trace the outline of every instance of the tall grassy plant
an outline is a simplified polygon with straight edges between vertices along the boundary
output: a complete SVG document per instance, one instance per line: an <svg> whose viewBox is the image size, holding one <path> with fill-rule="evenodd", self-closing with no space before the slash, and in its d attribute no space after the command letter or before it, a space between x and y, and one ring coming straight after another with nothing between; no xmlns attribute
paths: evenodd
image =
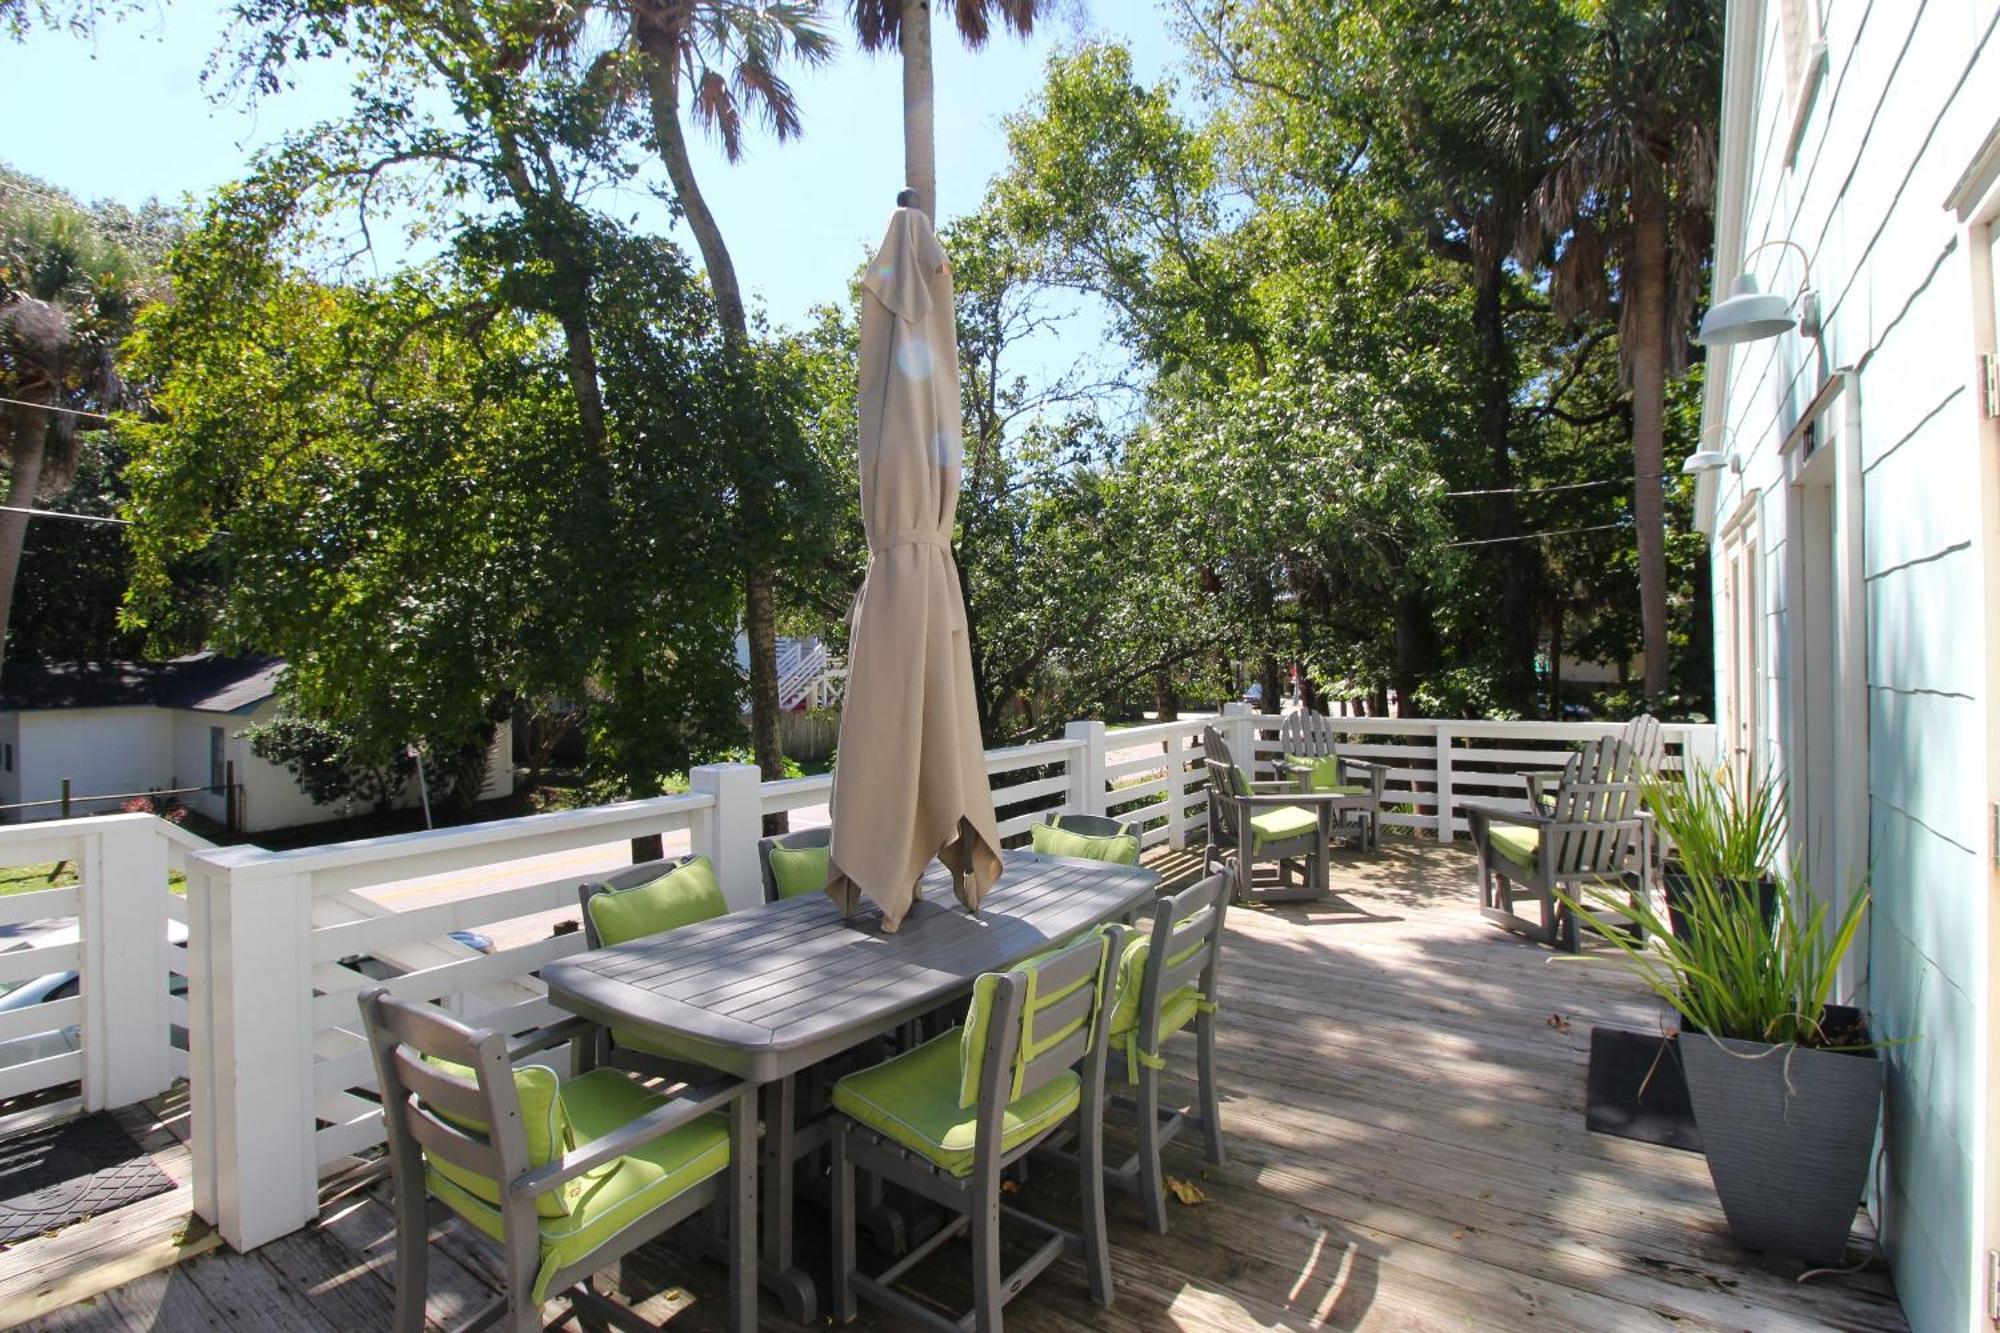
<svg viewBox="0 0 2000 1333"><path fill-rule="evenodd" d="M1698 874L1680 908L1690 928L1677 936L1650 900L1633 904L1622 887L1592 886L1579 898L1561 895L1580 920L1611 940L1637 975L1694 1029L1723 1038L1835 1048L1845 1034L1826 1030L1822 1013L1832 998L1837 971L1853 942L1870 899L1866 887L1856 892L1836 923L1829 924L1829 910L1796 875L1785 880L1777 920L1767 929L1756 894L1743 893L1734 883ZM1644 930L1644 942L1603 920L1587 905L1594 901L1629 917Z"/></svg>
<svg viewBox="0 0 2000 1333"><path fill-rule="evenodd" d="M1728 769L1708 770L1691 766L1681 777L1655 777L1644 785L1645 803L1690 879L1754 883L1769 873L1778 860L1787 825L1785 784L1767 773L1742 786Z"/></svg>

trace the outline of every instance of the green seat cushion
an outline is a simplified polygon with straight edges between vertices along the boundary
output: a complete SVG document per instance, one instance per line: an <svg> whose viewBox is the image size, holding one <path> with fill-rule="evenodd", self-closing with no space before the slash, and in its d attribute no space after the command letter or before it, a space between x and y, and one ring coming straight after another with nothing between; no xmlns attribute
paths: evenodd
<svg viewBox="0 0 2000 1333"><path fill-rule="evenodd" d="M963 1176L971 1171L976 1140L976 1110L962 1106L958 1097L961 1032L955 1028L902 1055L837 1081L831 1099L834 1108L953 1174ZM1006 1106L1002 1121L1002 1149L1008 1151L1058 1126L1080 1106L1081 1083L1074 1071L1064 1071L1044 1086Z"/></svg>
<svg viewBox="0 0 2000 1333"><path fill-rule="evenodd" d="M1296 806L1285 806L1266 810L1252 817L1253 850L1261 850L1265 845L1285 842L1314 834L1318 826L1318 816L1313 810Z"/></svg>
<svg viewBox="0 0 2000 1333"><path fill-rule="evenodd" d="M587 902L593 925L603 945L616 945L725 914L726 904L707 856L700 856L649 882L627 889L595 894Z"/></svg>
<svg viewBox="0 0 2000 1333"><path fill-rule="evenodd" d="M513 1077L520 1106L530 1168L548 1164L573 1145L573 1136L560 1095L558 1074L547 1065L529 1064L514 1067ZM488 1205L497 1205L500 1188L492 1178L439 1158L429 1158L430 1170ZM544 1217L566 1216L586 1184L579 1179L537 1198L537 1212ZM469 1066L426 1055L425 1062L450 1076L476 1083L475 1071ZM438 1118L464 1131L484 1137L490 1130L485 1123L436 1111Z"/></svg>
<svg viewBox="0 0 2000 1333"><path fill-rule="evenodd" d="M1036 824L1032 830L1032 851L1041 854L1135 866L1139 859L1138 837L1128 834L1120 835L1091 836L1060 829L1047 824Z"/></svg>
<svg viewBox="0 0 2000 1333"><path fill-rule="evenodd" d="M615 1238L619 1233L727 1167L730 1159L728 1119L723 1113L706 1115L647 1143L582 1178L583 1191L566 1217L538 1219L541 1260L532 1299L543 1301L555 1274ZM662 1105L664 1098L617 1071L598 1069L562 1085L561 1100L580 1147ZM466 1220L497 1239L503 1234L498 1210L433 1176L432 1189Z"/></svg>
<svg viewBox="0 0 2000 1333"><path fill-rule="evenodd" d="M1172 1035L1187 1026L1204 1007L1204 1001L1198 989L1192 986L1185 986L1173 992L1163 1003L1153 1049L1157 1050ZM1134 1040L1136 1032L1129 1030L1122 1033L1113 1033L1110 1039L1111 1048L1125 1057L1127 1083L1136 1083L1138 1079L1140 1049Z"/></svg>
<svg viewBox="0 0 2000 1333"><path fill-rule="evenodd" d="M1540 830L1535 828L1504 824L1488 825L1488 837L1493 850L1517 868L1531 875L1535 873L1537 864Z"/></svg>
<svg viewBox="0 0 2000 1333"><path fill-rule="evenodd" d="M785 848L773 846L769 852L769 862L778 897L782 899L823 891L827 881L830 853L830 847Z"/></svg>

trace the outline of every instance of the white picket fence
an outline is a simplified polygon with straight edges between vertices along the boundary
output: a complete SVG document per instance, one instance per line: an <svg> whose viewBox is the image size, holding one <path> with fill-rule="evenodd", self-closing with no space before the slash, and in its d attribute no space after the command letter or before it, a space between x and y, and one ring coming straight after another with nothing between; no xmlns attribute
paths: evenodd
<svg viewBox="0 0 2000 1333"><path fill-rule="evenodd" d="M211 847L148 815L115 816L0 830L0 864L74 860L83 871L80 885L0 898L0 924L72 915L79 935L0 957L0 979L78 969L83 993L29 1019L0 1014L0 1036L81 1020L82 1050L0 1073L4 1096L80 1078L90 1105L117 1105L157 1093L182 1074L190 1081L195 1209L240 1250L260 1245L312 1220L321 1176L381 1142L382 1130L354 996L376 976L406 998L435 1001L497 1029L519 1032L556 1017L536 975L544 964L583 948L581 933L520 933L490 954L465 947L451 933L577 910L576 887L633 837L660 835L670 849L707 853L733 910L761 901L755 847L763 814L788 810L823 819L833 780L825 775L764 784L747 764L696 768L687 794L287 852ZM1221 716L1108 731L1100 721L1071 722L1061 739L991 751L986 758L1004 842L1025 842L1031 825L1055 812L1114 813L1139 821L1145 847L1199 845L1206 833L1200 733L1218 725L1238 755L1274 755L1278 718L1235 705ZM1341 719L1352 752L1391 764L1389 827L1436 834L1440 809L1461 832L1465 800L1523 800L1523 772L1558 767L1565 752L1606 725ZM186 920L188 997L160 1003L170 960L167 919ZM1673 762L1713 759L1711 727L1668 727ZM186 902L167 890L168 868L186 871ZM173 1049L170 1024L189 1030L192 1054Z"/></svg>

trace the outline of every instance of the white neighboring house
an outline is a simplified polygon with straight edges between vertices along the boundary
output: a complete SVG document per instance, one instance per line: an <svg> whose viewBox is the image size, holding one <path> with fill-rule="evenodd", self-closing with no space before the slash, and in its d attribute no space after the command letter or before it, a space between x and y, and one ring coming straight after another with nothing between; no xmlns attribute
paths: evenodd
<svg viewBox="0 0 2000 1333"><path fill-rule="evenodd" d="M366 809L314 804L288 770L255 757L241 734L249 725L270 720L279 710L275 690L284 662L272 657L232 658L203 653L161 662L9 664L0 676L0 805L59 800L64 778L69 779L74 814L106 813L118 804L88 797L193 787L212 788L176 799L207 818L226 823L223 789L232 776L239 788L240 831L248 833L334 820ZM493 744L481 800L512 794L511 727L503 721ZM50 804L6 812L15 821L61 817L60 805ZM413 782L398 804L415 806L420 798Z"/></svg>
<svg viewBox="0 0 2000 1333"><path fill-rule="evenodd" d="M1875 897L1868 941L1844 980L1891 1044L1880 1181L1869 1192L1903 1305L1916 1329L1990 1329L2000 1234L2000 1107L1993 1084L2000 998L2000 878L1994 873L2000 754L2000 379L1994 362L2000 196L2000 2L1973 0L1860 4L1815 0L1729 0L1716 217L1716 301L1747 268L1767 291L1798 298L1782 331L1709 350L1697 513L1712 542L1718 711L1732 763L1775 770L1791 788L1794 848L1821 894L1838 901L1866 876Z"/></svg>

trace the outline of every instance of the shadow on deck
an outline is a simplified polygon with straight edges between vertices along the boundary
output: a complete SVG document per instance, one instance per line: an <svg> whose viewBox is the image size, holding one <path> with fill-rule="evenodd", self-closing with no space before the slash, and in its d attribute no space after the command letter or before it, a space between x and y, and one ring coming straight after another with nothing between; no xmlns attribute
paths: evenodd
<svg viewBox="0 0 2000 1333"><path fill-rule="evenodd" d="M1643 1327L1904 1328L1904 1320L1880 1268L1797 1284L1798 1266L1748 1253L1731 1241L1700 1156L1585 1132L1583 1081L1592 1023L1652 1029L1660 1007L1616 967L1569 963L1486 925L1475 911L1470 856L1423 841L1391 841L1377 857L1340 856L1328 902L1233 910L1225 956L1221 1074L1231 1160L1210 1169L1191 1142L1169 1148L1168 1169L1207 1196L1194 1206L1171 1203L1171 1234L1151 1235L1132 1201L1113 1195L1116 1301L1106 1310L1089 1304L1076 1266L1060 1263L1008 1307L1009 1328L1115 1330L1453 1326L1605 1329ZM0 1254L0 1324L46 1310L37 1327L254 1329L328 1333L389 1326L393 1222L380 1188L328 1204L317 1224L246 1256L218 1250L172 1264L163 1244L190 1245L177 1228L124 1226L113 1213ZM720 1269L662 1245L626 1265L617 1286L645 1315L684 1330L722 1327ZM476 1308L497 1279L489 1251L451 1224L434 1231L431 1317L442 1328ZM950 1246L929 1264L924 1293L962 1308L969 1259ZM1055 1171L1038 1169L1027 1188L1029 1206L1074 1221L1074 1191ZM1159 851L1147 859L1177 884L1199 877L1200 853ZM801 1208L808 1263L826 1249L818 1214ZM902 1323L868 1311L858 1327L893 1329ZM794 1329L767 1300L765 1326ZM185 1188L163 1206L185 1218ZM1859 1218L1853 1255L1872 1243ZM1114 1149L1130 1142L1113 1119Z"/></svg>

